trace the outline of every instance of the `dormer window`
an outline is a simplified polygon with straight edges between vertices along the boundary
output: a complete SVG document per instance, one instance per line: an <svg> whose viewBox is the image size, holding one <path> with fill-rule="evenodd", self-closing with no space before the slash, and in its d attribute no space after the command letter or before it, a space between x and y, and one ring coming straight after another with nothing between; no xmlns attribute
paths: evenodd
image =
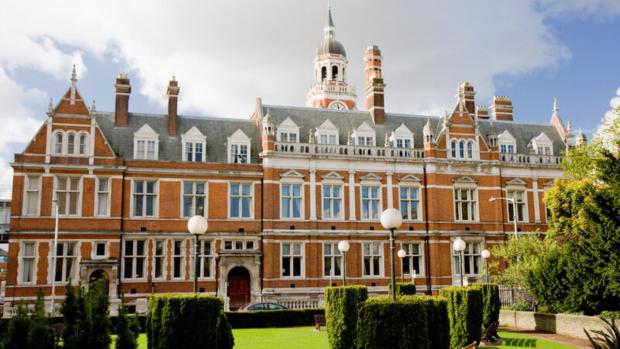
<svg viewBox="0 0 620 349"><path fill-rule="evenodd" d="M138 131L134 133L134 159L145 160L158 160L158 150L159 136L148 124L144 124Z"/></svg>
<svg viewBox="0 0 620 349"><path fill-rule="evenodd" d="M367 122L363 122L354 132L352 136L358 146L375 146L375 131Z"/></svg>
<svg viewBox="0 0 620 349"><path fill-rule="evenodd" d="M403 123L391 134L390 139L391 143L397 148L413 148L413 133Z"/></svg>
<svg viewBox="0 0 620 349"><path fill-rule="evenodd" d="M240 129L239 129L228 138L228 147L229 163L235 163L246 164L250 163L250 138Z"/></svg>
<svg viewBox="0 0 620 349"><path fill-rule="evenodd" d="M553 155L553 143L544 132L532 139L531 145L535 152L539 155Z"/></svg>
<svg viewBox="0 0 620 349"><path fill-rule="evenodd" d="M298 143L299 141L299 128L290 118L286 118L281 124L277 126L277 141L281 142Z"/></svg>
<svg viewBox="0 0 620 349"><path fill-rule="evenodd" d="M498 138L500 150L501 153L513 154L516 153L516 139L506 130L499 135Z"/></svg>
<svg viewBox="0 0 620 349"><path fill-rule="evenodd" d="M450 157L456 159L467 159L465 160L473 159L477 159L478 155L476 145L473 139L466 140L460 139L452 139L450 142Z"/></svg>
<svg viewBox="0 0 620 349"><path fill-rule="evenodd" d="M318 127L315 133L315 137L318 144L339 144L338 134L338 130L334 124L330 120L326 120L325 122Z"/></svg>
<svg viewBox="0 0 620 349"><path fill-rule="evenodd" d="M356 137L356 144L362 146L375 146L375 144L374 137L370 136L360 136Z"/></svg>
<svg viewBox="0 0 620 349"><path fill-rule="evenodd" d="M192 127L192 128L182 135L182 144L183 160L190 162L202 162L206 161L206 138L196 127Z"/></svg>

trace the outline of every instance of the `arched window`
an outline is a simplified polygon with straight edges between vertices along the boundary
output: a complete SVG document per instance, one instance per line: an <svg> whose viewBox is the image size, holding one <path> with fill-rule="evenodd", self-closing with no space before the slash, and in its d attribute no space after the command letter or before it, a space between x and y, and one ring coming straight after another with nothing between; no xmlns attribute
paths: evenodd
<svg viewBox="0 0 620 349"><path fill-rule="evenodd" d="M67 153L70 154L74 154L75 150L75 134L73 133L68 133L67 138Z"/></svg>
<svg viewBox="0 0 620 349"><path fill-rule="evenodd" d="M62 154L63 142L63 133L61 132L57 132L55 135L54 139L55 139L54 149L54 153L57 154Z"/></svg>
<svg viewBox="0 0 620 349"><path fill-rule="evenodd" d="M321 69L321 80L324 81L327 77L327 67L323 66Z"/></svg>
<svg viewBox="0 0 620 349"><path fill-rule="evenodd" d="M473 157L473 141L468 141L467 144L467 157L470 159L474 158Z"/></svg>
<svg viewBox="0 0 620 349"><path fill-rule="evenodd" d="M79 154L84 155L88 153L88 143L87 134L85 133L80 133L79 138Z"/></svg>
<svg viewBox="0 0 620 349"><path fill-rule="evenodd" d="M338 68L335 64L333 67L332 65L332 80L338 80Z"/></svg>
<svg viewBox="0 0 620 349"><path fill-rule="evenodd" d="M456 158L457 154L457 142L454 140L452 140L451 143L451 152L452 158Z"/></svg>
<svg viewBox="0 0 620 349"><path fill-rule="evenodd" d="M464 158L465 156L465 142L461 140L459 143L459 158Z"/></svg>

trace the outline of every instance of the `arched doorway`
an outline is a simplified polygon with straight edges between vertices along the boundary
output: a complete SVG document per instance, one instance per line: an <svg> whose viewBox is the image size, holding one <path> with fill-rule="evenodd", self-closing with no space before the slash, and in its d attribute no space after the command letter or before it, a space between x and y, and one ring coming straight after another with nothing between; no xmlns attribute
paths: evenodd
<svg viewBox="0 0 620 349"><path fill-rule="evenodd" d="M230 309L236 309L250 302L251 298L250 277L249 271L243 267L235 267L228 272L228 288L227 295L230 300Z"/></svg>
<svg viewBox="0 0 620 349"><path fill-rule="evenodd" d="M89 278L89 290L95 282L103 282L104 284L105 294L109 294L109 277L108 273L103 270L99 269L91 273L90 277Z"/></svg>

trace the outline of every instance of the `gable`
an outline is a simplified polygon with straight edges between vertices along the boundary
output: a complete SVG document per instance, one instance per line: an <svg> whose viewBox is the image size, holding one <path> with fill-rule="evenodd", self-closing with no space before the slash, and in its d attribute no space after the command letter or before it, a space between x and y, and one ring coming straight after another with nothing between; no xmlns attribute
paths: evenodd
<svg viewBox="0 0 620 349"><path fill-rule="evenodd" d="M551 144L552 142L545 132L542 132L532 140L538 144Z"/></svg>
<svg viewBox="0 0 620 349"><path fill-rule="evenodd" d="M42 125L26 147L24 151L25 154L46 154L47 138L47 131L46 122Z"/></svg>
<svg viewBox="0 0 620 349"><path fill-rule="evenodd" d="M324 180L339 180L341 181L345 178L338 173L333 171L321 177Z"/></svg>
<svg viewBox="0 0 620 349"><path fill-rule="evenodd" d="M101 130L98 125L95 128L95 136L94 155L102 157L116 157L116 155L112 149L108 141Z"/></svg>
<svg viewBox="0 0 620 349"><path fill-rule="evenodd" d="M73 104L71 102L71 89L70 87L54 109L54 114L66 114L89 115L90 113L88 108L84 102L79 91L75 88L75 100Z"/></svg>
<svg viewBox="0 0 620 349"><path fill-rule="evenodd" d="M149 123L145 123L139 130L134 133L134 136L140 138L157 138L159 135L147 124Z"/></svg>
<svg viewBox="0 0 620 349"><path fill-rule="evenodd" d="M375 133L375 131L365 120L355 131L356 134L370 134L374 135Z"/></svg>
<svg viewBox="0 0 620 349"><path fill-rule="evenodd" d="M399 136L407 137L411 137L413 136L413 132L404 124L402 124L394 131L394 135Z"/></svg>
<svg viewBox="0 0 620 349"><path fill-rule="evenodd" d="M237 129L232 135L228 137L228 141L230 142L234 142L249 143L250 139L241 129Z"/></svg>
<svg viewBox="0 0 620 349"><path fill-rule="evenodd" d="M369 173L363 176L360 176L360 180L366 182L371 182L369 181L376 182L380 182L382 178L374 173Z"/></svg>
<svg viewBox="0 0 620 349"><path fill-rule="evenodd" d="M516 140L508 130L504 130L501 134L497 136L499 144L500 143L511 144L515 144L516 142Z"/></svg>
<svg viewBox="0 0 620 349"><path fill-rule="evenodd" d="M453 179L453 183L456 185L466 185L464 186L470 185L475 186L477 183L478 182L474 179L470 177L466 176L463 176L455 179Z"/></svg>
<svg viewBox="0 0 620 349"><path fill-rule="evenodd" d="M337 132L338 130L338 128L328 119L327 118L318 128L317 126L317 131L333 131Z"/></svg>
<svg viewBox="0 0 620 349"><path fill-rule="evenodd" d="M194 126L191 128L185 133L182 136L183 139L195 139L204 140L206 137Z"/></svg>
<svg viewBox="0 0 620 349"><path fill-rule="evenodd" d="M291 130L295 130L297 131L299 130L299 126L289 117L288 117L276 127L279 129Z"/></svg>

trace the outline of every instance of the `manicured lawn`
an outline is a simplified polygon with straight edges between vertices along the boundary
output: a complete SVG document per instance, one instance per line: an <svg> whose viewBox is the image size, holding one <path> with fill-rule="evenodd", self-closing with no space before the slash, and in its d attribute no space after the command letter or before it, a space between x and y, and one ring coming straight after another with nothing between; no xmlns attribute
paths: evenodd
<svg viewBox="0 0 620 349"><path fill-rule="evenodd" d="M292 328L273 328L251 329L236 329L232 331L235 339L235 349L270 349L274 348L283 349L296 349L300 348L309 349L328 349L327 334L324 328L319 332L314 332L314 327L296 327ZM533 348L538 349L575 349L576 347L564 344L560 344L518 333L498 332L503 339L502 345L495 347L484 347L482 348L513 349ZM139 338L139 349L147 349L147 339L145 334L141 334Z"/></svg>

